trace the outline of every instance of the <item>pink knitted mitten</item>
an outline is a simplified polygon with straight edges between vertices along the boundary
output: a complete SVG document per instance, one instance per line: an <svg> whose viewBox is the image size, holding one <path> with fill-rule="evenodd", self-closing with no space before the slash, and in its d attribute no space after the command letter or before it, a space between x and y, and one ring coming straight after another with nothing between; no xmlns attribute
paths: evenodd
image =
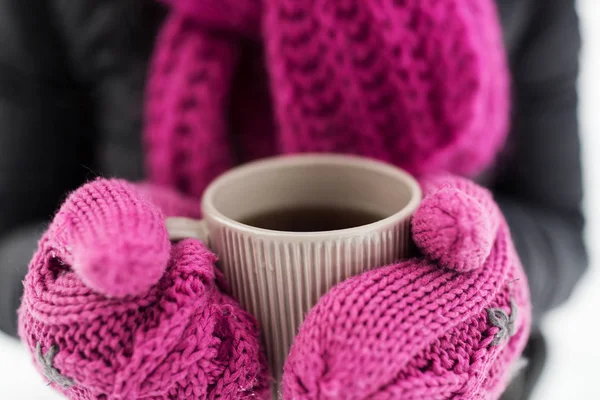
<svg viewBox="0 0 600 400"><path fill-rule="evenodd" d="M413 237L423 256L367 272L339 284L323 297L307 317L296 339L284 369L283 390L285 399L461 399L497 399L507 385L509 370L523 350L529 331L531 312L526 278L512 244L508 227L490 193L470 181L450 176L428 178L423 181L424 199L413 219Z"/></svg>
<svg viewBox="0 0 600 400"><path fill-rule="evenodd" d="M255 320L232 299L222 292L220 272L215 268L216 257L198 241L187 239L172 245L169 240L163 214L156 204L170 214L197 216L198 203L169 191L147 185L136 186L125 181L100 179L83 186L68 197L40 242L24 282L25 288L19 315L20 334L33 356L35 365L53 387L71 399L237 399L247 397L265 398L268 392L268 377Z"/></svg>

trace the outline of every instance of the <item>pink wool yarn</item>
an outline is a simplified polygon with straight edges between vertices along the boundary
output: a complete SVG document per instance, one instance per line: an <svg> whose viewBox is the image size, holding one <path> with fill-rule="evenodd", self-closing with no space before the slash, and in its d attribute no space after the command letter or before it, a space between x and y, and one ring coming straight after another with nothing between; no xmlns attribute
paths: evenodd
<svg viewBox="0 0 600 400"><path fill-rule="evenodd" d="M501 219L501 214L490 192L467 180L459 180L443 175L422 179L425 193L435 193L424 198L412 221L412 231L413 239L419 248L423 250L431 260L436 261L446 268L461 272L467 272L480 267L488 257L495 240L495 235Z"/></svg>
<svg viewBox="0 0 600 400"><path fill-rule="evenodd" d="M168 239L163 214L155 204L163 205L176 215L193 216L197 211L190 212L191 201L165 189L145 185L141 188L120 180L97 180L87 184L70 195L41 240L24 282L24 293L19 314L19 333L34 356L35 365L52 385L70 399L220 399L264 398L269 392L268 375L255 320L227 295L223 277L215 266L216 257L197 240L185 240L171 245Z"/></svg>
<svg viewBox="0 0 600 400"><path fill-rule="evenodd" d="M503 143L508 124L509 81L502 38L494 3L490 0L350 0L343 1L230 0L169 0L172 10L158 39L148 86L146 141L149 176L155 182L198 196L215 176L238 163L269 155L304 152L328 152L357 154L393 163L416 175L444 171L465 175L474 175L490 163Z"/></svg>
<svg viewBox="0 0 600 400"><path fill-rule="evenodd" d="M368 272L339 284L324 296L308 315L294 343L284 369L283 392L285 399L403 399L407 400L480 399L498 399L506 386L511 366L521 354L529 334L531 314L526 278L512 245L508 228L495 204L487 191L464 179L445 176L425 180L423 202L413 220L414 237L424 257L401 262ZM468 262L470 252L475 256Z"/></svg>
<svg viewBox="0 0 600 400"><path fill-rule="evenodd" d="M303 152L328 152L356 154L390 162L420 176L444 171L473 176L491 163L506 134L508 117L508 74L497 16L492 0L346 0L342 1L236 0L165 0L172 8L158 39L147 90L145 141L150 181L192 195L190 199L157 186L98 180L71 194L43 238L31 263L19 316L20 332L38 368L54 387L71 399L214 399L269 398L268 378L255 320L229 298L224 280L215 265L215 256L197 241L168 242L163 215L198 216L196 199L214 177L236 164L270 155ZM487 193L461 180L447 177L423 180L426 196L413 224L414 237L424 256L372 271L338 285L309 314L291 352L284 376L284 399L398 398L407 399L496 399L506 384L507 369L523 348L528 332L530 313L526 281L511 244L508 227Z"/></svg>

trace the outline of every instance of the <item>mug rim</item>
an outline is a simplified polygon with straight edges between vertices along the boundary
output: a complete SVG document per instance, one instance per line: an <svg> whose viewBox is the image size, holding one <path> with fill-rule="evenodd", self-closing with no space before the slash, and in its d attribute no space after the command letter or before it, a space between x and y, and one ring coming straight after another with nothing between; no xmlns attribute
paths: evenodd
<svg viewBox="0 0 600 400"><path fill-rule="evenodd" d="M374 232L407 219L415 212L422 198L422 192L420 186L415 178L407 172L400 168L388 163L364 157L350 155L303 153L305 154L283 155L265 158L238 166L220 175L208 185L201 199L202 216L204 220L213 220L230 228L257 236L301 239L316 239L328 237L346 237L356 235L362 235L366 232ZM299 166L316 164L343 165L365 168L377 173L387 175L406 184L410 190L411 196L407 204L394 214L369 224L348 228L334 230L303 232L272 230L248 225L230 218L219 211L214 202L214 197L218 190L230 181L270 168L274 165L281 166Z"/></svg>

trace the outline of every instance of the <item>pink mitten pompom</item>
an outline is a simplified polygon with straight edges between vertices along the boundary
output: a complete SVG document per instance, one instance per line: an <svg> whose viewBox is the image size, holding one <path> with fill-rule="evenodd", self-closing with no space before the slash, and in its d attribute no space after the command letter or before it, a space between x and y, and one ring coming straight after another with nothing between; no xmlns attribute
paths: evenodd
<svg viewBox="0 0 600 400"><path fill-rule="evenodd" d="M496 237L501 215L489 191L468 180L450 176L425 178L424 198L412 220L412 232L414 241L419 248L430 260L438 262L443 267L460 272L467 272L482 266L490 253Z"/></svg>
<svg viewBox="0 0 600 400"><path fill-rule="evenodd" d="M137 193L135 187L130 183L120 180L104 180L100 179L85 185L70 195L56 215L47 235L48 239L64 263L70 266L86 285L98 292L111 297L123 297L127 295L135 295L146 291L160 279L164 272L169 258L171 246L164 223L164 217L159 209Z"/></svg>

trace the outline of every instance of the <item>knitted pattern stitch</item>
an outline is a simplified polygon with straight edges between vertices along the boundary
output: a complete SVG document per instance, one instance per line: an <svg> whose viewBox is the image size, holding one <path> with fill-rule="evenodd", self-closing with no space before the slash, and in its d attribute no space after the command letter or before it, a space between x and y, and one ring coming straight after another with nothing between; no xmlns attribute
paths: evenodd
<svg viewBox="0 0 600 400"><path fill-rule="evenodd" d="M150 180L198 197L213 178L235 164L268 155L303 152L352 153L387 161L418 175L444 170L472 176L490 163L506 136L508 115L508 77L497 16L491 0L351 0L336 1L240 0L169 0L172 8L158 40L148 84L145 139ZM198 216L192 201L157 189L144 191L120 181L97 181L75 192L59 212L31 262L20 314L20 332L38 367L54 387L73 399L183 399L268 397L267 376L254 319L221 291L226 289L212 253L192 239L170 245L164 227L164 214ZM423 207L438 216L429 220L424 211L415 217L415 240L428 258L378 269L339 285L310 313L287 364L284 386L285 399L308 398L496 398L505 385L507 367L521 350L527 334L529 313L526 285L502 218L471 209L479 199L459 188L457 198L446 192L447 209L426 198ZM464 231L470 219L481 222L481 230ZM482 201L482 210L495 208Z"/></svg>
<svg viewBox="0 0 600 400"><path fill-rule="evenodd" d="M162 211L147 199L157 200L177 215L189 215L191 201L166 190L146 185L141 190L126 182L117 180L97 180L87 184L70 195L41 240L24 282L24 293L19 314L20 335L33 355L36 366L52 386L71 399L221 399L262 398L268 395L267 372L255 320L227 295L223 277L215 267L216 257L199 242L189 239L170 245Z"/></svg>
<svg viewBox="0 0 600 400"><path fill-rule="evenodd" d="M285 399L470 399L497 399L506 386L510 367L522 353L530 328L531 312L526 279L511 242L508 227L487 190L463 179L447 176L424 180L424 199L413 220L415 240L424 257L373 270L342 282L324 296L308 315L294 343L284 369L283 392ZM480 263L465 263L471 250L486 252L485 257L475 256ZM491 246L475 247L488 242L488 238L493 238Z"/></svg>
<svg viewBox="0 0 600 400"><path fill-rule="evenodd" d="M503 142L508 126L509 81L497 13L492 0L346 0L342 1L236 0L169 0L172 10L158 39L148 86L145 141L148 153L147 163L151 180L198 196L215 176L237 163L274 154L306 152L352 153L393 163L416 175L444 171L465 175L477 174L491 162Z"/></svg>

